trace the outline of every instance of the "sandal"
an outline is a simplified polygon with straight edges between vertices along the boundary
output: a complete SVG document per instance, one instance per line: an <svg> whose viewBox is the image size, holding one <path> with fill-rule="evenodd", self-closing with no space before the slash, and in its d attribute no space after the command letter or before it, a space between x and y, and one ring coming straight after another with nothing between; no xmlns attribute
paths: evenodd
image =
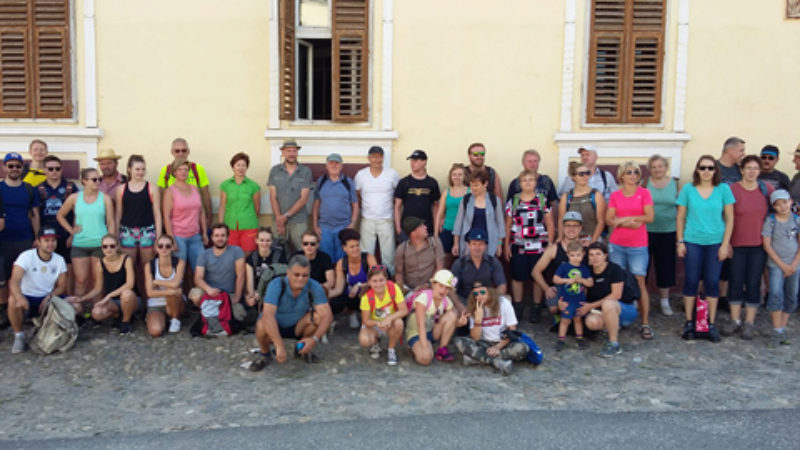
<svg viewBox="0 0 800 450"><path fill-rule="evenodd" d="M641 328L640 334L643 340L650 340L654 338L654 333L650 325L648 324L643 324Z"/></svg>

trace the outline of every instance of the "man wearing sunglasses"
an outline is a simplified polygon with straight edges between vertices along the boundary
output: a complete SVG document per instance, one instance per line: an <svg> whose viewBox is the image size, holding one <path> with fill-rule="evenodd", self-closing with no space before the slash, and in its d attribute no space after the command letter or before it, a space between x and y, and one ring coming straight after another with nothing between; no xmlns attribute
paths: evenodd
<svg viewBox="0 0 800 450"><path fill-rule="evenodd" d="M779 159L779 150L777 146L771 145L765 145L760 152L761 164L761 172L758 179L772 186L776 190L783 189L788 191L790 182L788 176L783 172L775 168Z"/></svg>
<svg viewBox="0 0 800 450"><path fill-rule="evenodd" d="M495 169L485 165L486 148L485 148L484 144L476 142L469 145L467 151L469 163L466 167L467 175L479 169L484 168L489 173L488 187L487 191L494 193L497 197L501 199L503 198L502 186L499 176L497 174Z"/></svg>
<svg viewBox="0 0 800 450"><path fill-rule="evenodd" d="M71 272L71 263L70 250L72 237L61 225L57 219L57 214L68 196L75 192L79 192L76 184L63 178L62 161L56 155L48 155L43 160L45 181L36 187L39 199L40 214L42 227L50 227L55 229L58 238L55 252L63 257L67 265L69 274ZM69 223L74 223L74 214L71 210L66 218Z"/></svg>
<svg viewBox="0 0 800 450"><path fill-rule="evenodd" d="M588 184L594 189L602 193L607 201L612 193L618 189L614 176L608 172L597 167L598 151L593 145L582 145L578 150L582 165L586 166L591 172ZM564 179L559 188L558 195L560 197L574 189L576 184L569 176Z"/></svg>
<svg viewBox="0 0 800 450"><path fill-rule="evenodd" d="M455 303L459 314L463 311L475 282L480 282L483 286L496 287L498 294L506 295L507 285L502 265L496 257L487 253L488 235L486 230L474 228L467 235L468 246L469 250L468 254L460 257L454 262L451 270L458 280L456 292L463 304Z"/></svg>
<svg viewBox="0 0 800 450"><path fill-rule="evenodd" d="M39 199L32 186L22 181L23 159L19 153L12 152L5 155L4 160L6 172L6 178L0 182L0 194L5 213L5 226L0 235L0 256L2 260L0 274L0 307L3 307L0 313L5 318L5 307L8 302L8 290L5 283L11 275L13 263L22 252L31 248L34 236L38 233L40 223L39 218Z"/></svg>
<svg viewBox="0 0 800 450"><path fill-rule="evenodd" d="M171 144L171 153L174 159L173 161L162 167L157 180L160 195L163 197L164 190L170 186L175 182L175 178L172 172L172 167L174 162L180 159L185 159L189 160L190 150L188 143L184 138L178 137L173 140ZM191 185L196 186L200 192L202 200L203 209L206 216L207 224L213 223L212 217L211 200L209 190L209 181L203 166L194 162L190 162L190 169L186 182Z"/></svg>

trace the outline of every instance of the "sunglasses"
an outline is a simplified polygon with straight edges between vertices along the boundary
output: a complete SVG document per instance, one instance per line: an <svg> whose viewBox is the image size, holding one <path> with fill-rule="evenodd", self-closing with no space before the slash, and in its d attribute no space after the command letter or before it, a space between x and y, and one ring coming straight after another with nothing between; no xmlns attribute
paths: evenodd
<svg viewBox="0 0 800 450"><path fill-rule="evenodd" d="M474 290L472 293L473 297L478 297L478 295L483 295L487 294L488 291L485 289L481 289L477 290Z"/></svg>
<svg viewBox="0 0 800 450"><path fill-rule="evenodd" d="M85 180L95 182L95 183L98 182L99 178L97 177L91 177L83 179Z"/></svg>
<svg viewBox="0 0 800 450"><path fill-rule="evenodd" d="M699 171L714 171L716 168L716 166L698 166L697 169Z"/></svg>
<svg viewBox="0 0 800 450"><path fill-rule="evenodd" d="M116 249L117 247L117 245L115 244L102 244L102 249Z"/></svg>
<svg viewBox="0 0 800 450"><path fill-rule="evenodd" d="M8 164L5 166L9 169L21 169L23 166L20 164Z"/></svg>
<svg viewBox="0 0 800 450"><path fill-rule="evenodd" d="M771 155L761 155L761 159L764 160L773 160L777 159L775 156Z"/></svg>
<svg viewBox="0 0 800 450"><path fill-rule="evenodd" d="M375 265L370 268L370 272L375 271L385 271L387 270L385 265Z"/></svg>
<svg viewBox="0 0 800 450"><path fill-rule="evenodd" d="M59 166L57 167L46 167L47 171L52 172L59 172L63 169Z"/></svg>
<svg viewBox="0 0 800 450"><path fill-rule="evenodd" d="M172 244L159 244L156 246L160 249L170 249L172 248Z"/></svg>
<svg viewBox="0 0 800 450"><path fill-rule="evenodd" d="M173 152L176 153L180 154L184 153L188 153L189 151L188 147L183 149L174 149Z"/></svg>
<svg viewBox="0 0 800 450"><path fill-rule="evenodd" d="M637 169L633 169L635 170L629 170L625 171L625 175L640 175L640 171Z"/></svg>
<svg viewBox="0 0 800 450"><path fill-rule="evenodd" d="M302 244L304 246L309 246L313 247L317 245L317 243L315 242L303 241Z"/></svg>
<svg viewBox="0 0 800 450"><path fill-rule="evenodd" d="M576 172L576 175L579 176L587 176L591 175L591 171L587 171L589 170L585 171L580 171Z"/></svg>
<svg viewBox="0 0 800 450"><path fill-rule="evenodd" d="M478 156L485 156L486 152L484 151L482 152L471 152L472 155L477 157Z"/></svg>

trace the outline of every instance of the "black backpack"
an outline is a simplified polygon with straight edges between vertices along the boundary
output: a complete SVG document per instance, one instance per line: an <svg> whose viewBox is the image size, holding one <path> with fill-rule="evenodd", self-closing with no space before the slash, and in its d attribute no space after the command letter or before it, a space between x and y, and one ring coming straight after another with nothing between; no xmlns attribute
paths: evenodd
<svg viewBox="0 0 800 450"><path fill-rule="evenodd" d="M622 269L625 273L625 277L624 282L622 296L621 300L626 303L631 303L637 301L641 296L641 291L637 280L635 276L630 272L624 269Z"/></svg>

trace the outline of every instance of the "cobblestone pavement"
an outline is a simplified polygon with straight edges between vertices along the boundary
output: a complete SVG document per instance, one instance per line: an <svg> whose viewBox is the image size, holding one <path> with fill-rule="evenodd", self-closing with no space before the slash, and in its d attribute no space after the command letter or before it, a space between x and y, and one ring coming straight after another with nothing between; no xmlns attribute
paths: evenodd
<svg viewBox="0 0 800 450"><path fill-rule="evenodd" d="M29 353L12 356L10 332L5 330L0 345L0 365L3 381L0 385L0 440L89 436L99 434L208 429L423 414L505 410L564 410L598 412L739 410L795 408L799 406L800 336L793 331L799 320L789 326L794 345L767 349L768 322L762 309L756 326L763 334L748 342L732 336L715 345L707 341L686 342L680 339L681 315L665 318L654 312L652 316L656 337L652 342L640 339L637 325L620 333L623 353L609 360L597 357L603 342L593 340L588 350L580 351L572 347L558 354L552 351L555 338L544 324L523 325L545 351L545 362L536 369L527 363L517 363L511 377L503 377L488 367L465 367L458 363L435 362L428 368L415 364L405 346L398 353L400 364L390 368L383 359L371 360L366 350L358 347L356 334L341 317L329 345L321 346L322 363L313 366L292 358L284 365L273 363L257 374L240 367L252 357L248 351L256 345L253 334L213 339L191 338L186 325L179 334L157 339L148 338L140 322L132 336L119 336L116 329L98 326L82 334L75 347L65 354L40 356Z"/></svg>

